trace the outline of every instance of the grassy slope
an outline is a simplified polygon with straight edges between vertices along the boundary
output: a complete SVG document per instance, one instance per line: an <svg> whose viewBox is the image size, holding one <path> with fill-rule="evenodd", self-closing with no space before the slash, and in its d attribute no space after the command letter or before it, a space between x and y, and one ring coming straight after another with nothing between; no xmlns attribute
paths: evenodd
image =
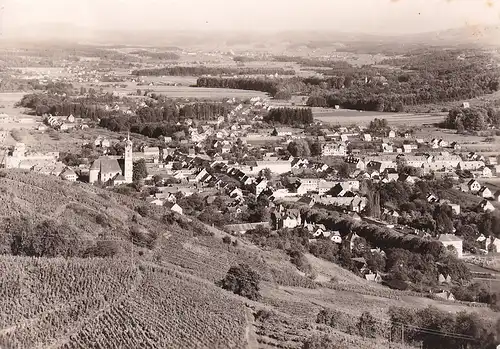
<svg viewBox="0 0 500 349"><path fill-rule="evenodd" d="M13 215L28 214L38 219L51 218L67 223L82 236L92 240L103 233L123 240L123 255L113 259L36 259L6 256L0 257L0 298L4 300L0 314L0 346L16 348L83 348L87 347L108 348L113 342L124 347L214 347L256 347L255 341L260 342L259 347L269 348L279 345L284 348L300 348L302 341L316 331L326 332L355 348L383 348L389 346L385 339L379 338L374 342L316 325L315 318L322 306L344 311L354 319L366 309L381 319L390 305L405 306L425 306L430 303L451 311L474 309L393 292L357 277L333 264L308 256L314 267L324 280L335 277L337 283L316 288L313 282L301 276L282 253L261 250L242 241L236 247L223 244L218 230L214 236L195 236L178 225L166 225L152 218L139 218L136 224L140 229L157 232L160 237L154 250L133 248L126 240L135 207L143 203L86 185L66 183L53 178L9 171L6 178L0 178L0 221ZM231 265L246 262L260 272L263 299L259 302L252 302L217 288L213 282L222 278ZM274 311L267 321L254 320L249 314L263 308ZM104 214L110 226L105 228L94 220L98 212ZM481 309L481 315L488 317L495 316L488 310ZM155 208L160 216L162 208Z"/></svg>

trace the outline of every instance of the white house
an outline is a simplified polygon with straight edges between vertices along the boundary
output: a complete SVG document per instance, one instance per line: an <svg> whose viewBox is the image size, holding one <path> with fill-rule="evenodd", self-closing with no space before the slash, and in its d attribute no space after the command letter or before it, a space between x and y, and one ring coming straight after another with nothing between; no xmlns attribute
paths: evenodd
<svg viewBox="0 0 500 349"><path fill-rule="evenodd" d="M481 184L475 180L473 179L471 179L467 184L467 186L470 192L477 193L481 188Z"/></svg>
<svg viewBox="0 0 500 349"><path fill-rule="evenodd" d="M495 208L490 201L486 200L484 200L480 203L479 207L485 212L491 212L495 210Z"/></svg>
<svg viewBox="0 0 500 349"><path fill-rule="evenodd" d="M178 204L174 203L166 202L165 205L168 208L172 211L177 213L181 215L183 215L183 209Z"/></svg>
<svg viewBox="0 0 500 349"><path fill-rule="evenodd" d="M462 258L463 254L463 242L461 238L456 236L453 234L441 234L439 237L438 241L439 241L446 247L444 248L448 248L448 246L453 246L457 252L457 256L458 258Z"/></svg>
<svg viewBox="0 0 500 349"><path fill-rule="evenodd" d="M485 186L482 186L478 193L478 195L486 199L494 198L493 194L489 188Z"/></svg>

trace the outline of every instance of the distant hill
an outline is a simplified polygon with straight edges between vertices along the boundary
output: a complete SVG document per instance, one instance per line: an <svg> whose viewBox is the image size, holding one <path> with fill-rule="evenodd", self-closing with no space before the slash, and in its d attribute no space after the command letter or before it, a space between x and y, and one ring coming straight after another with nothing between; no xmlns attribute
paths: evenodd
<svg viewBox="0 0 500 349"><path fill-rule="evenodd" d="M265 32L181 31L143 30L123 30L119 31L107 30L97 30L76 25L77 24L56 23L20 27L2 33L2 40L46 40L85 41L103 44L154 45L174 45L182 47L204 46L211 47L218 47L223 46L232 47L237 46L268 45L288 43L297 45L312 42L323 42L329 45L337 44L360 43L423 44L440 45L458 45L462 44L489 45L500 45L500 28L496 26L471 26L436 32L427 32L415 34L395 35L382 35L362 33L353 33L337 31L297 31Z"/></svg>
<svg viewBox="0 0 500 349"><path fill-rule="evenodd" d="M308 257L318 276L315 281L301 275L283 252L262 250L238 238L231 237L232 245L221 241L225 233L187 217L181 217L162 207L145 207L142 201L84 184L64 182L56 178L19 171L0 171L0 252L0 347L5 348L181 348L302 348L302 343L314 334L326 333L337 342L351 348L388 348L388 340L380 336L371 340L345 333L356 326L356 322L363 311L370 311L376 319L384 318L390 306L426 307L429 303L450 311L463 310L467 307L399 293L366 281L331 263ZM257 303L218 288L214 282L223 278L229 268L244 262L260 275L261 298ZM317 315L324 307L338 310L340 315L336 328L318 327L316 320ZM489 309L481 309L483 316L492 316ZM22 256L36 253L45 255L38 257ZM66 257L48 257L52 252ZM408 348L394 342L393 348Z"/></svg>

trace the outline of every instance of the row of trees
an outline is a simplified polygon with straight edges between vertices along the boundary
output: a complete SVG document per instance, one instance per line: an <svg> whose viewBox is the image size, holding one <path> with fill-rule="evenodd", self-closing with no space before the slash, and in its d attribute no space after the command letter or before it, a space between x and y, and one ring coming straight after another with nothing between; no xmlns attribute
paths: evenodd
<svg viewBox="0 0 500 349"><path fill-rule="evenodd" d="M446 349L495 349L498 335L498 321L496 324L484 319L474 312L465 312L453 313L444 311L432 306L421 309L414 309L402 307L391 307L388 312L390 318L389 322L383 319L374 317L371 313L365 312L357 319L350 314L327 308L320 311L317 316L316 322L350 334L354 333L365 338L386 337L391 342L399 343L427 349L441 348ZM303 349L330 348L347 348L347 346L337 343L327 335L313 335L304 342Z"/></svg>
<svg viewBox="0 0 500 349"><path fill-rule="evenodd" d="M147 57L158 60L178 60L182 57L176 53L172 52L154 52L146 50L136 50L129 53L132 54L137 55L143 57Z"/></svg>
<svg viewBox="0 0 500 349"><path fill-rule="evenodd" d="M137 76L192 76L215 75L272 75L276 74L283 75L295 75L295 71L282 68L264 68L260 67L254 68L241 68L219 67L193 66L191 67L185 66L174 66L168 67L136 70L131 73Z"/></svg>

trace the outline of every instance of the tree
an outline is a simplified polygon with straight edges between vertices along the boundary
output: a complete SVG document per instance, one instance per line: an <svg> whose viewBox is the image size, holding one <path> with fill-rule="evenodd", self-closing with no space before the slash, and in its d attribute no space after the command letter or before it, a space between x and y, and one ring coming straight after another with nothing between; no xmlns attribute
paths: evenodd
<svg viewBox="0 0 500 349"><path fill-rule="evenodd" d="M310 150L309 145L306 141L301 139L296 141L290 142L287 148L287 149L292 156L297 157L309 157L311 154Z"/></svg>
<svg viewBox="0 0 500 349"><path fill-rule="evenodd" d="M321 143L317 142L313 142L315 143L310 144L310 148L311 156L321 156L322 154L322 148Z"/></svg>
<svg viewBox="0 0 500 349"><path fill-rule="evenodd" d="M258 274L250 268L250 266L246 264L238 264L240 265L231 267L227 273L225 278L217 282L216 284L224 289L252 300L258 300L261 296L259 292L260 288L259 287L260 278Z"/></svg>
<svg viewBox="0 0 500 349"><path fill-rule="evenodd" d="M269 168L265 168L259 171L259 177L264 178L268 180L271 180L272 178L272 172Z"/></svg>
<svg viewBox="0 0 500 349"><path fill-rule="evenodd" d="M138 181L143 179L147 177L148 175L145 159L141 159L133 163L133 182Z"/></svg>
<svg viewBox="0 0 500 349"><path fill-rule="evenodd" d="M357 326L359 333L362 337L375 338L376 328L376 322L372 315L368 312L364 311L366 312L363 312L358 321Z"/></svg>

